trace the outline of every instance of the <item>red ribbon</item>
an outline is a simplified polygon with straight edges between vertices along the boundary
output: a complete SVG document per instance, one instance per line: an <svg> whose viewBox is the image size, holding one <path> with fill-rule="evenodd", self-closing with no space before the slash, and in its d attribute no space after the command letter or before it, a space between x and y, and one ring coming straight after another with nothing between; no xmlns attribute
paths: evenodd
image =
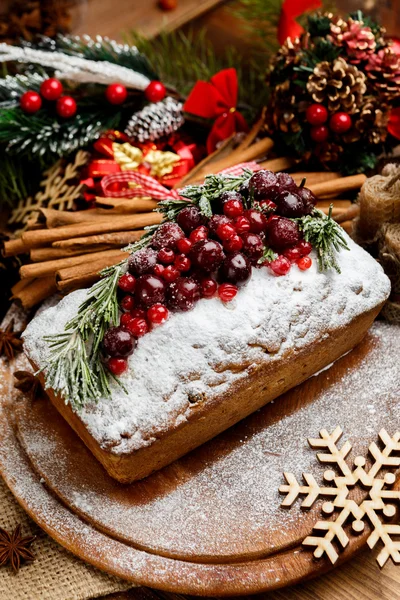
<svg viewBox="0 0 400 600"><path fill-rule="evenodd" d="M217 143L226 139L236 132L243 131L248 131L248 126L243 116L236 109L238 93L238 82L236 69L232 68L228 68L214 75L209 82L203 81L198 81L189 95L183 107L185 112L207 119L213 119L214 123L207 140L207 150L209 154L215 150Z"/></svg>
<svg viewBox="0 0 400 600"><path fill-rule="evenodd" d="M391 110L389 121L387 128L389 133L396 138L400 140L400 107L396 107Z"/></svg>
<svg viewBox="0 0 400 600"><path fill-rule="evenodd" d="M293 39L300 36L304 31L303 27L295 20L305 12L309 10L314 10L320 8L322 4L321 0L284 0L281 10L278 28L278 40L281 45L285 42L287 38Z"/></svg>

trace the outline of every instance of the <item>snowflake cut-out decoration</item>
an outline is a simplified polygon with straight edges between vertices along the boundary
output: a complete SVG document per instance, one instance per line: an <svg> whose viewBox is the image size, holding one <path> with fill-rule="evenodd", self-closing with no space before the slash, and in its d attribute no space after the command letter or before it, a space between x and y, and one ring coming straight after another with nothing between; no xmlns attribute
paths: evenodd
<svg viewBox="0 0 400 600"><path fill-rule="evenodd" d="M400 563L400 541L395 539L400 533L400 524L386 521L396 516L396 504L400 506L400 491L393 489L396 479L395 474L390 471L400 467L400 431L391 437L383 428L378 435L382 443L382 451L374 441L369 447L372 460L370 468L366 471L366 459L362 456L356 456L353 469L348 466L346 459L353 446L347 440L339 450L337 444L343 432L339 426L330 435L326 429L320 430L320 438L307 440L312 448L327 449L322 453L318 453L317 457L321 463L336 464L340 476L332 470L326 470L322 478L332 486L320 487L312 474L306 473L302 474L306 485L300 485L293 474L284 472L287 485L280 486L279 491L287 495L281 506L291 506L300 495L305 496L301 504L301 508L310 508L319 497L330 497L322 506L323 513L328 516L338 512L335 520L320 520L313 528L324 535L307 536L302 543L307 546L315 547L314 556L319 559L325 553L331 562L335 563L339 557L333 542L337 542L343 549L350 542L344 527L349 520L355 533L360 533L364 530L366 518L369 520L372 530L367 540L368 545L372 550L379 540L384 544L376 559L381 568L390 557L396 563ZM367 496L359 504L348 496L351 490L356 484L368 490ZM381 478L377 477L383 468L386 471Z"/></svg>

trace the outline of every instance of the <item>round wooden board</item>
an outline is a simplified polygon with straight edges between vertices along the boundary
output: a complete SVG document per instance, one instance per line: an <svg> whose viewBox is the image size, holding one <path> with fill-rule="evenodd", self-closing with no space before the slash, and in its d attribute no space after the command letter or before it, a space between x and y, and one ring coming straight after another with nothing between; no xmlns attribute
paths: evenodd
<svg viewBox="0 0 400 600"><path fill-rule="evenodd" d="M0 471L17 499L38 524L60 543L85 560L104 570L141 585L187 594L222 595L249 594L278 588L318 574L332 567L327 559L313 560L312 552L299 546L320 516L320 500L309 512L301 512L298 503L289 510L280 507L279 485L283 483L282 471L292 471L299 480L303 471L312 472L320 482L323 470L307 443L307 437L317 437L321 428L332 430L339 424L353 445L353 454L364 454L383 426L393 435L400 421L400 369L395 362L400 350L400 329L377 322L363 342L352 353L207 444L142 482L124 486L112 480L46 399L31 404L13 391L10 369L3 368L5 385L0 393ZM347 559L366 542L367 529L360 537L350 535L350 542L339 562Z"/></svg>

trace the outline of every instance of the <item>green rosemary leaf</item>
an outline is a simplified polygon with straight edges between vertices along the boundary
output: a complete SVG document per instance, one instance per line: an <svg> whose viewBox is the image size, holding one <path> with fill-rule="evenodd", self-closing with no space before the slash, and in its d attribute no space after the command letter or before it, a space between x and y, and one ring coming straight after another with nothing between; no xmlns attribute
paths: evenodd
<svg viewBox="0 0 400 600"><path fill-rule="evenodd" d="M269 247L264 246L263 253L262 255L257 262L259 263L257 264L262 264L266 262L272 262L279 256Z"/></svg>
<svg viewBox="0 0 400 600"><path fill-rule="evenodd" d="M199 201L199 206L201 213L205 216L209 218L212 217L213 214L210 201L207 197L206 195L202 195Z"/></svg>

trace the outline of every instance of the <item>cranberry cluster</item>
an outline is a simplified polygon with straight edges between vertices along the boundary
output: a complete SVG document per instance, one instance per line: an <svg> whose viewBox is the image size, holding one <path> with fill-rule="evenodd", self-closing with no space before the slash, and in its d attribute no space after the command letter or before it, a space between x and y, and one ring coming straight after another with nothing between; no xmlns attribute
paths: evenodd
<svg viewBox="0 0 400 600"><path fill-rule="evenodd" d="M291 219L311 214L317 199L308 188L297 186L290 175L262 170L257 172L236 191L224 191L214 203L218 212L207 219L196 205L190 204L180 211L175 222L166 222L159 226L152 238L150 245L132 254L128 261L128 271L120 278L119 287L122 296L120 302L122 314L119 326L110 328L106 333L103 342L104 352L109 356L108 367L113 374L121 375L127 367L126 359L135 349L138 338L146 334L152 327L162 324L168 317L170 311L190 311L200 298L211 298L217 295L224 302L229 302L236 296L239 287L247 283L251 276L252 267L267 267L277 276L286 275L294 262L302 270L308 269L312 263L310 256L311 244L301 239L301 235L296 221ZM273 261L263 260L264 252L267 247L279 255Z"/></svg>

